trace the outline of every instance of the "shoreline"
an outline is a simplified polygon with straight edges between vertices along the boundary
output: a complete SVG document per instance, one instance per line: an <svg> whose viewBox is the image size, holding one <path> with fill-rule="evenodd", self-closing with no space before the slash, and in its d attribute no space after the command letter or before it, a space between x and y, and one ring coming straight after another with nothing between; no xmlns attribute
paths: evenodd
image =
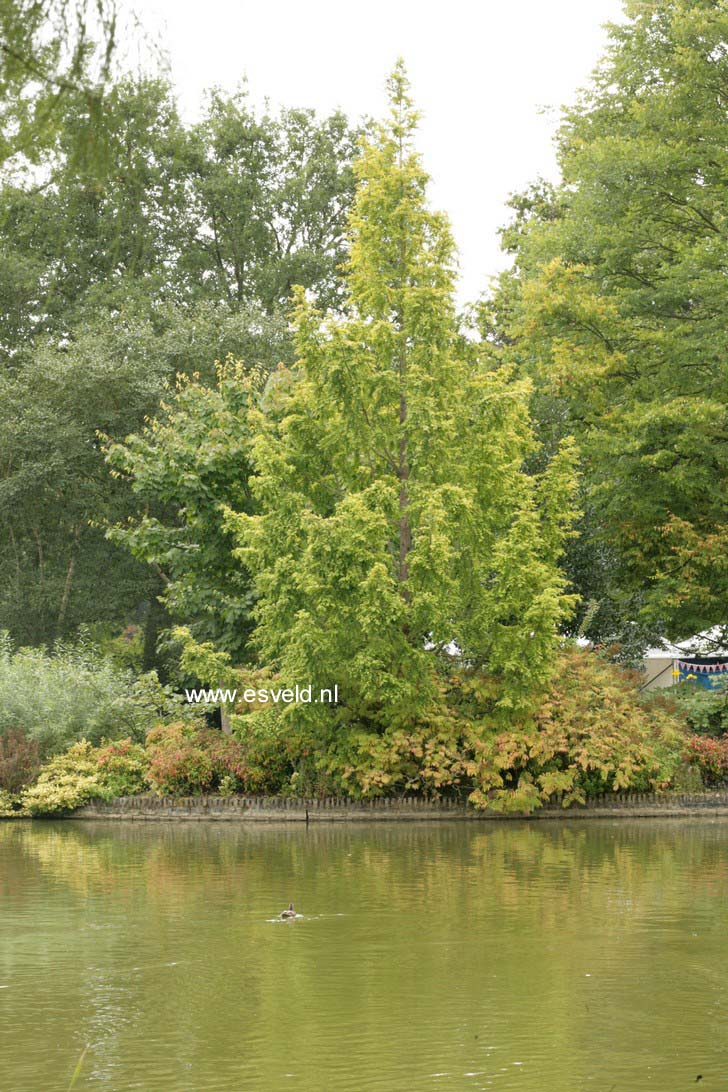
<svg viewBox="0 0 728 1092"><path fill-rule="evenodd" d="M389 798L360 801L333 797L318 799L247 796L215 796L175 797L137 796L90 804L65 815L36 817L7 815L8 820L111 820L136 822L175 821L261 823L399 822L440 821L490 822L515 820L556 821L575 819L728 817L728 788L711 792L691 793L615 793L594 797L585 804L563 808L558 798L531 813L516 812L505 813L476 809L462 802L445 800L435 801L414 797Z"/></svg>

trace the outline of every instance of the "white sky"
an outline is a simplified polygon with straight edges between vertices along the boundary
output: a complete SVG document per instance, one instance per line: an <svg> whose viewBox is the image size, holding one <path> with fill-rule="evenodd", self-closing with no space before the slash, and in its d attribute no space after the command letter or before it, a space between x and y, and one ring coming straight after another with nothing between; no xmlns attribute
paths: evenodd
<svg viewBox="0 0 728 1092"><path fill-rule="evenodd" d="M399 55L404 57L422 118L419 146L432 179L431 201L450 215L461 258L461 299L474 299L487 287L488 277L508 264L500 252L496 229L507 220L506 199L539 175L557 176L551 140L558 118L558 106L572 100L576 89L586 83L607 38L601 24L621 19L621 0L449 0L436 5L425 0L370 0L356 4L333 0L282 0L252 3L217 0L136 0L135 8L146 28L158 34L171 59L172 73L185 117L196 117L204 90L214 84L233 91L244 75L255 100L328 112L339 107L352 117L382 115L385 109L384 80Z"/></svg>

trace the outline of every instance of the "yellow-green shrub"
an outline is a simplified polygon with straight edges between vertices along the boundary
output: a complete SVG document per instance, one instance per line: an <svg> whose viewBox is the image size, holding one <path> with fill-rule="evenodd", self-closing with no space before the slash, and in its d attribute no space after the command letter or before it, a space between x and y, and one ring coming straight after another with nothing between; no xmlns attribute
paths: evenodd
<svg viewBox="0 0 728 1092"><path fill-rule="evenodd" d="M596 654L568 647L559 654L548 690L534 701L530 713L507 714L498 703L499 689L495 679L477 671L455 671L442 685L443 703L425 723L382 733L349 731L333 742L323 762L344 791L356 796L377 796L411 792L432 796L465 795L475 806L502 811L530 812L558 793L565 807L604 791L657 789L666 786L679 765L686 738L679 721L666 703L641 700L635 675L604 661Z"/></svg>
<svg viewBox="0 0 728 1092"><path fill-rule="evenodd" d="M605 791L665 789L680 763L685 737L679 720L665 703L642 701L638 689L639 677L605 661L595 654L570 648L561 653L550 689L534 710L532 721L515 725L508 730L473 737L474 759L468 767L475 783L470 799L475 805L503 810L532 810L555 794L563 794L564 807Z"/></svg>
<svg viewBox="0 0 728 1092"><path fill-rule="evenodd" d="M103 774L99 766L97 750L87 740L82 740L48 761L43 767L35 784L24 791L22 800L25 811L31 815L63 814L72 811L96 798L103 798L111 795L104 781Z"/></svg>
<svg viewBox="0 0 728 1092"><path fill-rule="evenodd" d="M22 813L22 803L19 795L0 788L0 818L13 817Z"/></svg>

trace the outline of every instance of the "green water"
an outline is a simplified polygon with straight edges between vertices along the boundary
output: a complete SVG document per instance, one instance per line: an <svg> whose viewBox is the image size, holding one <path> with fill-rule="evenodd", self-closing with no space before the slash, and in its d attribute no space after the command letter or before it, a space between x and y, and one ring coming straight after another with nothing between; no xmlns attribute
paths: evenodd
<svg viewBox="0 0 728 1092"><path fill-rule="evenodd" d="M79 1056L87 1049L75 1089L195 1092L295 1089L301 1092L344 1090L512 1089L521 1092L629 1092L728 1089L728 821L692 819L515 824L382 824L252 828L224 824L0 823L0 1092L66 1092ZM292 922L272 920L292 898L303 916Z"/></svg>

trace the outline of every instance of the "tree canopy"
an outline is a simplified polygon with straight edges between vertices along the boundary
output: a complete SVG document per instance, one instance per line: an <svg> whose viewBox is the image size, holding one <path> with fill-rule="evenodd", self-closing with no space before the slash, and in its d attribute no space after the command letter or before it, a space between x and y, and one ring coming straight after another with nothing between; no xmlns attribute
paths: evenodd
<svg viewBox="0 0 728 1092"><path fill-rule="evenodd" d="M101 130L104 88L111 76L119 38L118 20L119 12L116 0L0 0L0 164L18 154L37 163L54 140L65 101L70 96L82 96L85 104L84 138L76 145L75 153L90 163L97 159L95 147Z"/></svg>
<svg viewBox="0 0 728 1092"><path fill-rule="evenodd" d="M109 476L97 432L118 441L143 429L181 373L198 373L203 383L215 386L215 363L230 355L269 370L292 355L286 315L291 277L326 294L343 251L344 214L353 186L350 162L355 131L339 113L323 119L304 109L256 115L244 95L212 95L207 115L198 126L183 125L169 83L157 77L125 77L106 87L104 100L106 163L89 165L75 154L87 114L83 94L68 89L41 180L31 171L7 170L0 186L0 580L0 622L19 642L48 642L86 622L142 621L153 613L163 582L158 567L136 561L105 536L104 525L123 522L135 514L137 499L124 483ZM101 598L97 588L104 572L115 574Z"/></svg>
<svg viewBox="0 0 728 1092"><path fill-rule="evenodd" d="M537 381L535 408L545 438L574 432L582 448L585 483L583 538L571 555L571 570L586 601L599 600L592 631L603 638L638 624L642 631L682 636L723 621L728 594L728 530L726 496L728 460L725 295L727 261L726 206L728 200L725 93L728 70L728 11L713 0L628 3L628 23L611 28L611 45L588 90L564 118L558 144L563 183L556 188L539 186L515 200L516 219L504 233L505 246L516 256L514 270L504 278L490 313L509 357Z"/></svg>
<svg viewBox="0 0 728 1092"><path fill-rule="evenodd" d="M365 144L356 165L357 191L349 223L350 256L345 271L342 309L324 314L299 290L294 318L296 362L275 372L252 419L253 494L260 511L230 514L229 523L239 540L238 556L253 574L258 595L255 639L263 659L290 681L340 687L343 715L370 729L394 729L438 708L438 680L447 663L446 648L454 642L466 659L505 679L503 702L514 704L547 677L560 623L572 604L558 565L572 513L573 451L565 443L542 476L528 476L521 466L533 447L527 411L527 385L487 366L459 332L453 300L454 247L446 219L426 205L426 177L413 146L416 118L401 63L389 81L391 116ZM311 717L321 717L322 707L310 706Z"/></svg>

